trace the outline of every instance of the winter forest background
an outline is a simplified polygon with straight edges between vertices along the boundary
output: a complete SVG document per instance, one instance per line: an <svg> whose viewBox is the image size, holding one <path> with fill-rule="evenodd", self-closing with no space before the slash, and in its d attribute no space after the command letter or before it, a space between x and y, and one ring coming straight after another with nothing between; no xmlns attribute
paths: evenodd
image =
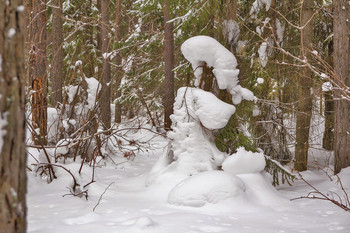
<svg viewBox="0 0 350 233"><path fill-rule="evenodd" d="M124 0L0 0L0 232L109 232L132 233L267 232L350 232L350 1L344 0Z"/></svg>

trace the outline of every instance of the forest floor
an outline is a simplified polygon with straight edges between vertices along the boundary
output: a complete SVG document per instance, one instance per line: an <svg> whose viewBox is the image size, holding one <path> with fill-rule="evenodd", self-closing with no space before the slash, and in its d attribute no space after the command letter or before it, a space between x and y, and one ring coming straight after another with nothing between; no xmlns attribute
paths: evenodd
<svg viewBox="0 0 350 233"><path fill-rule="evenodd" d="M296 180L291 187L287 184L276 187L280 196L285 199L288 204L279 207L253 203L239 203L228 200L222 201L215 204L207 204L202 207L190 207L170 205L167 201L168 190L166 186L159 186L145 187L145 181L150 170L160 154L165 152L168 141L160 137L152 140L152 150L138 153L133 160L125 161L117 156L111 156L115 163L107 161L95 168L95 178L96 182L88 186L88 199L71 196L67 188L71 182L70 174L64 172L58 173L59 178L49 184L38 175L32 172L28 172L28 192L27 196L28 212L28 232L49 233L53 232L66 233L103 233L207 233L211 232L220 233L236 233L253 232L276 233L326 233L331 232L350 233L350 212L345 211L328 201L305 199L290 201L290 199L306 195L313 189L301 180ZM336 177L328 177L324 171L312 167L311 170L301 173L305 179L324 193L334 192L344 197ZM340 175L346 190L350 192L350 168L343 170ZM88 180L91 174L91 168L84 166L82 174ZM69 169L73 170L79 167L81 163L72 163L65 166ZM33 155L37 155L38 151L34 149L29 149ZM30 158L28 163L34 162ZM141 133L139 137L145 137Z"/></svg>

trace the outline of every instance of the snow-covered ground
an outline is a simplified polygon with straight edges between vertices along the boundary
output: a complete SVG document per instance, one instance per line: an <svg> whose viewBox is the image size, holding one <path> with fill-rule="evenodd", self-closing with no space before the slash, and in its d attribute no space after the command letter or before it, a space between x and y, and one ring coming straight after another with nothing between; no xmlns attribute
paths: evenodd
<svg viewBox="0 0 350 233"><path fill-rule="evenodd" d="M65 188L71 183L71 179L67 172L57 170L59 177L50 184L32 172L28 172L28 232L36 232L49 233L54 232L93 233L97 232L128 233L197 233L205 232L240 233L248 232L285 233L303 232L316 233L338 232L346 233L350 232L350 212L346 212L328 201L304 199L292 201L289 199L307 195L311 188L300 180L295 181L293 186L284 185L277 187L278 193L270 196L260 187L263 183L256 183L255 198L239 198L233 197L214 203L207 203L200 207L179 206L168 204L168 192L174 187L165 183L158 184L146 187L146 180L151 169L160 155L165 152L168 141L161 137L154 138L151 145L155 149L138 153L134 160L122 163L117 166L111 162L101 163L95 172L95 182L89 186L88 199L70 196L62 196L70 192ZM332 191L343 195L339 186L334 177L333 182L323 171L315 169L302 173L304 178L325 193ZM350 167L342 172L340 176L346 189L350 192ZM87 176L81 179L88 180L92 170L85 166L82 173ZM65 165L73 171L81 164L75 163ZM116 163L122 160L115 155L110 155ZM31 153L36 154L35 150L31 148ZM247 181L249 176L241 179ZM190 187L195 191L196 187Z"/></svg>

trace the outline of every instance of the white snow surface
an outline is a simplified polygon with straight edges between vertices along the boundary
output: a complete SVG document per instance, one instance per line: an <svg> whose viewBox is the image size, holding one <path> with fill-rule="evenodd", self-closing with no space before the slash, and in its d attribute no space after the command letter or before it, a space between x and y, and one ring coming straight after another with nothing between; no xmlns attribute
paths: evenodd
<svg viewBox="0 0 350 233"><path fill-rule="evenodd" d="M264 155L262 152L255 152L247 151L242 147L237 148L237 152L226 158L222 165L222 169L227 172L234 174L258 173L262 172L264 169L266 165L266 163Z"/></svg>
<svg viewBox="0 0 350 233"><path fill-rule="evenodd" d="M312 189L299 179L291 186L285 185L279 186L276 191L271 185L269 178L263 173L240 174L236 176L245 184L245 190L243 194L213 203L207 203L201 207L180 206L170 205L168 201L167 184L145 187L145 181L150 170L169 141L161 137L157 137L152 140L152 150L137 153L135 161L125 161L117 166L109 161L102 162L95 168L95 178L96 182L87 187L89 194L88 200L70 195L62 197L70 192L66 189L71 183L71 178L69 174L61 169L55 169L59 178L49 184L38 175L28 171L28 191L27 195L28 217L28 233L57 233L61 232L90 233L102 232L107 233L208 233L212 232L221 233L251 233L255 232L264 233L298 233L302 232L313 233L327 233L331 232L346 233L350 231L349 213L327 201L306 199L288 201L293 198L307 195ZM332 191L338 193L342 196L341 187L336 177L330 176L332 180L321 170L313 169L302 173L304 178L324 193ZM342 170L339 174L345 189L350 193L350 167ZM92 168L84 166L82 173L79 177L80 181L89 182ZM63 164L76 175L81 161ZM150 133L146 131L135 133L135 138L149 138ZM117 163L123 162L123 158L116 154L109 154ZM32 155L38 156L38 150L34 148L27 148ZM28 167L33 161L32 157L28 156ZM205 188L203 183L199 188Z"/></svg>
<svg viewBox="0 0 350 233"><path fill-rule="evenodd" d="M169 204L200 207L208 203L217 203L220 201L236 197L243 194L245 190L245 186L241 179L229 173L222 171L206 171L190 177L185 180L181 182L173 188L169 194L168 199Z"/></svg>
<svg viewBox="0 0 350 233"><path fill-rule="evenodd" d="M213 67L213 73L215 76L220 90L226 89L232 96L232 100L234 104L239 104L242 99L249 98L246 100L252 100L253 93L247 89L244 88L238 85L238 78L239 70L235 67L237 67L237 61L234 55L227 49L216 40L212 37L200 35L202 36L198 36L192 37L185 41L181 46L181 50L185 58L191 63L196 79L195 86L199 86L201 76L203 71L202 66L206 63L209 67Z"/></svg>

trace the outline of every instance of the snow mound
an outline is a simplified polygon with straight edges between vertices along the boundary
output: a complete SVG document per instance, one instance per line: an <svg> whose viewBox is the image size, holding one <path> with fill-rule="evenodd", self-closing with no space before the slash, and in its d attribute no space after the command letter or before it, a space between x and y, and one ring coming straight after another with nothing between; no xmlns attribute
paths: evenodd
<svg viewBox="0 0 350 233"><path fill-rule="evenodd" d="M195 86L199 86L200 81L203 70L202 66L206 63L209 67L213 67L213 73L215 76L220 90L221 89L226 89L232 96L232 100L234 104L239 104L242 99L252 100L254 96L252 92L238 85L238 77L239 71L237 68L237 61L234 55L216 40L208 36L195 36L185 41L181 46L181 50L185 58L191 63L196 79Z"/></svg>
<svg viewBox="0 0 350 233"><path fill-rule="evenodd" d="M243 182L246 188L245 197L249 200L251 204L258 206L266 206L271 208L277 211L281 211L286 208L287 208L290 203L289 200L282 197L280 193L272 186L270 181L271 179L271 175L265 172L259 173L241 174L237 175Z"/></svg>
<svg viewBox="0 0 350 233"><path fill-rule="evenodd" d="M339 171L338 176L342 183L345 189L348 189L350 192L350 167L346 167L348 168L342 168L340 172ZM336 183L339 183L337 177L334 177L334 180L336 180Z"/></svg>
<svg viewBox="0 0 350 233"><path fill-rule="evenodd" d="M245 150L244 147L239 147L241 148L238 148L236 153L232 154L230 157L226 158L222 165L223 170L230 173L235 174L257 173L263 171L266 165L266 163L265 158L263 153L256 153L248 151Z"/></svg>
<svg viewBox="0 0 350 233"><path fill-rule="evenodd" d="M194 176L188 178L177 185L172 189L168 196L168 203L175 205L182 205L187 206L200 207L208 203L214 203L241 195L245 190L245 186L241 179L235 176L225 172L221 171L207 171L198 174Z"/></svg>

